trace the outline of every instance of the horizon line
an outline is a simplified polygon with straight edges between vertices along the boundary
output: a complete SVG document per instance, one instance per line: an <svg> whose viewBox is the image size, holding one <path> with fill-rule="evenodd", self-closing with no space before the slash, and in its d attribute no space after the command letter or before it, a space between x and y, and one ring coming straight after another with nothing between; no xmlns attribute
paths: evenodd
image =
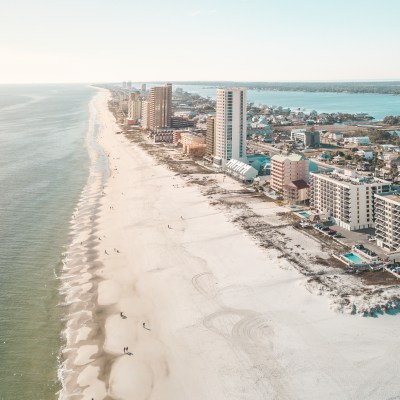
<svg viewBox="0 0 400 400"><path fill-rule="evenodd" d="M276 84L283 83L386 83L393 83L391 82L400 83L400 78L396 79L390 79L346 80L275 80L267 80L263 81L259 80L216 80L218 79L210 80L159 80L161 79L153 80L126 80L124 82L141 83L154 83L167 82L179 84L188 83L212 83L216 82L227 83L253 83L257 84L262 83ZM0 82L0 85L25 85L66 84L85 84L89 85L106 84L119 84L125 80L120 81L111 81L95 82L97 83L86 81L71 81L35 82Z"/></svg>

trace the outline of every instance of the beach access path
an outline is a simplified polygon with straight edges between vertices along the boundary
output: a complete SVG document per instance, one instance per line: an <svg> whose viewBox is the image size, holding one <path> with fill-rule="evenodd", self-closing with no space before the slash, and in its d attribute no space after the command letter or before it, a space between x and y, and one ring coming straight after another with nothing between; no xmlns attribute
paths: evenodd
<svg viewBox="0 0 400 400"><path fill-rule="evenodd" d="M326 298L309 293L304 286L304 277L275 249L261 249L245 232L228 220L225 214L211 205L196 186L190 186L121 134L116 135L117 125L107 107L108 92L102 89L96 97L97 118L100 123L100 142L108 155L111 174L104 189L96 234L103 239L98 244L97 303L105 322L101 330L104 334L104 342L93 351L84 340L85 349L93 354L87 364L81 367L77 390L85 396L65 398L180 400L229 399L255 400L280 399L386 399L400 395L400 384L398 380L399 317L386 315L379 318L365 318L335 312L330 309ZM126 346L132 355L123 354Z"/></svg>

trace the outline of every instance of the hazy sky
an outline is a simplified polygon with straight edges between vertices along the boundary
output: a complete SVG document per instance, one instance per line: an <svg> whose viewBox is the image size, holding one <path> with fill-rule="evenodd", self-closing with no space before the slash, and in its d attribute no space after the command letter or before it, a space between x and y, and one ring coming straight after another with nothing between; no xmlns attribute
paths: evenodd
<svg viewBox="0 0 400 400"><path fill-rule="evenodd" d="M51 82L73 82L179 80L234 80L257 81L304 80L353 80L400 79L400 0L140 0L0 0L0 83Z"/></svg>

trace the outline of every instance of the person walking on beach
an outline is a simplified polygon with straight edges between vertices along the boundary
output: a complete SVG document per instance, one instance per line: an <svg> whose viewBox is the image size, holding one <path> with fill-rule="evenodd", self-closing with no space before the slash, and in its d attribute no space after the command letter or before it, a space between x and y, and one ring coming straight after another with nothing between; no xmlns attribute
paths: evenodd
<svg viewBox="0 0 400 400"><path fill-rule="evenodd" d="M150 331L150 329L145 326L145 322L143 322L143 328Z"/></svg>

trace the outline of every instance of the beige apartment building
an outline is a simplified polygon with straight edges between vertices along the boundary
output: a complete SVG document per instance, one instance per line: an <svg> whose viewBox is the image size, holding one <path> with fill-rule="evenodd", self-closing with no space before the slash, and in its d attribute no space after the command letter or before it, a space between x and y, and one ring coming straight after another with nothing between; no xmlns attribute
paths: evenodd
<svg viewBox="0 0 400 400"><path fill-rule="evenodd" d="M212 157L215 153L215 116L208 116L207 119L207 124L206 143L207 147L206 148L206 155Z"/></svg>
<svg viewBox="0 0 400 400"><path fill-rule="evenodd" d="M292 204L301 203L308 199L308 192L309 188L308 184L309 176L309 161L301 155L295 154L289 155L274 155L271 159L271 188L275 191L283 194L285 200Z"/></svg>
<svg viewBox="0 0 400 400"><path fill-rule="evenodd" d="M188 131L182 131L181 134L181 139L180 139L184 153L189 155L198 156L200 157L205 155L206 151L206 147L205 138L204 134Z"/></svg>
<svg viewBox="0 0 400 400"><path fill-rule="evenodd" d="M141 119L142 105L140 94L141 93L137 91L129 94L128 103L128 124L129 122L133 123L136 123Z"/></svg>
<svg viewBox="0 0 400 400"><path fill-rule="evenodd" d="M141 109L141 128L146 130L150 129L150 122L149 105L149 101L146 100L142 102Z"/></svg>

